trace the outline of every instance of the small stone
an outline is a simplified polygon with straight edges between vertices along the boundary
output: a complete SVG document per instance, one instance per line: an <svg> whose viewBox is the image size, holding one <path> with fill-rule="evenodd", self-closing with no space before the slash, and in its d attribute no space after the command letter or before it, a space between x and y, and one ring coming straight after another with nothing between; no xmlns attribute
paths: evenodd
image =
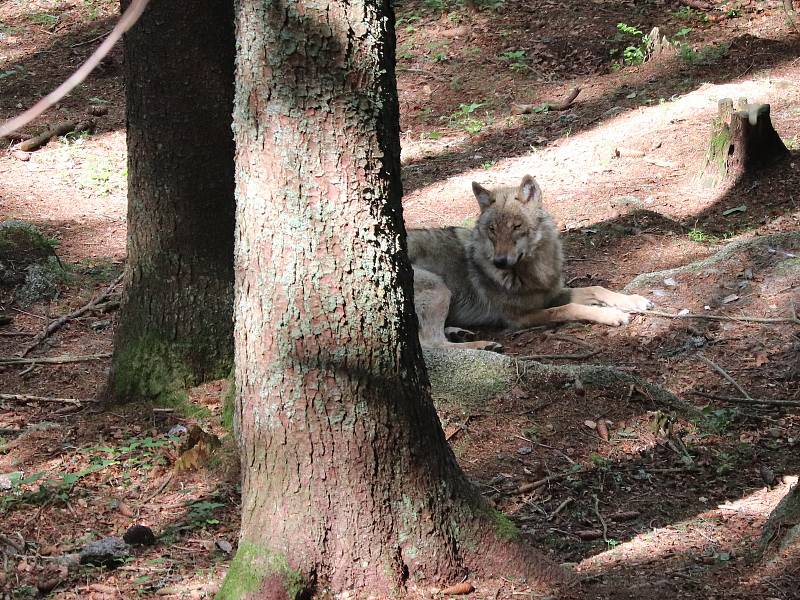
<svg viewBox="0 0 800 600"><path fill-rule="evenodd" d="M528 446L524 446L517 449L517 453L521 455L526 455L531 454L533 450L532 448Z"/></svg>
<svg viewBox="0 0 800 600"><path fill-rule="evenodd" d="M154 545L156 542L156 538L153 532L149 527L139 524L135 524L126 531L123 537L124 542L131 545Z"/></svg>
<svg viewBox="0 0 800 600"><path fill-rule="evenodd" d="M101 539L88 544L80 551L80 563L114 568L124 563L130 554L130 548L127 543L118 537L113 536Z"/></svg>

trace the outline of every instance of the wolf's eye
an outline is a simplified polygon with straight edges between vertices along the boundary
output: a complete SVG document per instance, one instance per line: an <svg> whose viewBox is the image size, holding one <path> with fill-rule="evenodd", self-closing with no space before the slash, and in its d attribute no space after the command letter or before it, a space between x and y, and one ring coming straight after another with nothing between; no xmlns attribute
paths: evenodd
<svg viewBox="0 0 800 600"><path fill-rule="evenodd" d="M520 223L516 223L513 225L513 229L516 231L522 229L522 224Z"/></svg>

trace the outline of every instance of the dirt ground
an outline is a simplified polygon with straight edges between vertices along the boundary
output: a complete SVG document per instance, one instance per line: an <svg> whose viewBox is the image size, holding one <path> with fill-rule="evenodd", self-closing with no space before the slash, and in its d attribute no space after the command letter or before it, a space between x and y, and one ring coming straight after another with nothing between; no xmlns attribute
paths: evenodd
<svg viewBox="0 0 800 600"><path fill-rule="evenodd" d="M691 420L632 387L587 388L572 379L533 389L522 384L484 404L440 406L443 425L462 466L488 497L516 523L526 540L581 576L563 598L800 598L800 545L789 546L764 563L755 553L764 520L800 471L800 326L788 320L800 299L800 241L776 234L797 232L800 216L800 36L787 21L780 2L730 1L705 13L668 1L485 0L473 8L450 0L396 1L406 220L409 226L470 225L478 212L468 184L512 182L531 172L545 189L545 204L561 228L567 258L565 278L571 286L600 285L620 290L640 274L672 269L705 259L736 240L767 240L692 270L664 273L634 287L665 312L729 317L721 320L636 315L624 329L578 324L520 332L485 332L505 345L508 355L577 355L543 362L608 364L662 386L704 412ZM70 322L29 355L35 357L96 356L91 360L65 364L7 364L49 320L85 304L115 280L125 260L126 182L122 53L118 48L96 74L26 132L63 120L95 119L95 133L58 139L20 161L0 142L0 218L29 220L58 241L57 253L71 273L55 300L22 308L4 291L0 311L14 319L0 328L0 393L82 400L77 402L0 398L0 598L27 599L51 585L50 598L200 598L213 596L227 568L238 527L238 476L227 453L199 470L174 471L181 441L169 431L176 425L198 424L224 438L219 416L225 381L192 390L193 417L160 408L102 407L93 402L103 387L112 346L113 315L92 311ZM54 87L94 49L113 24L116 3L105 0L11 0L0 3L0 118L9 118ZM696 183L720 97L770 102L773 123L792 154L791 159L736 184L708 190ZM87 566L67 573L57 559L100 537L120 535L134 522L150 526L159 544L139 549L115 571ZM647 33L653 27L686 45L679 54L638 65L620 64L626 50L635 58L638 36L620 31L619 22ZM533 597L523 580L475 580L473 598ZM713 367L717 366L752 398L795 402L794 406L741 404L742 393ZM564 110L547 110L578 86L577 100ZM532 114L514 114L513 104L533 105ZM780 319L773 322L741 321L741 317Z"/></svg>

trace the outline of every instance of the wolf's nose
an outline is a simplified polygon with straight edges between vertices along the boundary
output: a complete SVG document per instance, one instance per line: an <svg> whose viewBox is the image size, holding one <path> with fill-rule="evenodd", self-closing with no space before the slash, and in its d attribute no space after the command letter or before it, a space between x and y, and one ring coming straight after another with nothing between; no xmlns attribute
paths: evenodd
<svg viewBox="0 0 800 600"><path fill-rule="evenodd" d="M499 256L494 258L493 263L497 268L502 269L506 268L509 263L508 257L504 256Z"/></svg>

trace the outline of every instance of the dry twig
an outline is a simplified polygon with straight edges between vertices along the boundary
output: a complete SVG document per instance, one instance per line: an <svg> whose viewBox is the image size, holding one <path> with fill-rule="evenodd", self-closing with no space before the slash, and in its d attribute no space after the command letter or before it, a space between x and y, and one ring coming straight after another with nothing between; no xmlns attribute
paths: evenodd
<svg viewBox="0 0 800 600"><path fill-rule="evenodd" d="M79 405L83 403L88 403L99 402L99 400L93 399L58 398L56 397L45 397L33 395L21 394L4 394L0 394L0 400L26 402L62 403Z"/></svg>
<svg viewBox="0 0 800 600"><path fill-rule="evenodd" d="M751 401L753 400L751 396L723 369L713 361L701 353L697 352L696 356L701 360L711 367L721 375L729 382L743 395L744 399Z"/></svg>
<svg viewBox="0 0 800 600"><path fill-rule="evenodd" d="M602 526L602 535L604 542L608 543L607 530L607 525L602 515L599 510L599 498L595 495L593 495L594 501L594 505L593 509L600 522Z"/></svg>
<svg viewBox="0 0 800 600"><path fill-rule="evenodd" d="M719 400L725 402L738 404L755 405L796 407L800 407L800 400L785 400L754 398L744 398L713 394L692 389L692 393L706 398Z"/></svg>
<svg viewBox="0 0 800 600"><path fill-rule="evenodd" d="M0 365L27 365L50 364L65 364L70 363L85 362L109 358L113 355L110 353L100 353L102 354L84 355L77 355L75 356L67 355L55 357L34 357L30 358L16 357L0 357Z"/></svg>
<svg viewBox="0 0 800 600"><path fill-rule="evenodd" d="M800 319L795 312L792 317L776 317L772 318L768 317L734 316L715 315L695 314L691 313L685 314L676 314L650 310L646 311L630 311L630 312L647 316L651 316L676 319L691 319L747 322L768 324L785 323L794 323L800 325Z"/></svg>
<svg viewBox="0 0 800 600"><path fill-rule="evenodd" d="M35 348L50 335L61 327L70 320L80 316L85 313L93 309L99 304L108 298L118 284L122 281L123 276L121 273L114 281L104 292L97 296L84 306L66 315L60 317L51 321L42 332L38 334L31 344L24 349L18 356L25 357L29 352Z"/></svg>
<svg viewBox="0 0 800 600"><path fill-rule="evenodd" d="M536 112L553 111L561 111L570 108L581 91L581 87L574 87L566 97L560 101L546 101L539 104L514 104L512 107L512 114L528 114Z"/></svg>

